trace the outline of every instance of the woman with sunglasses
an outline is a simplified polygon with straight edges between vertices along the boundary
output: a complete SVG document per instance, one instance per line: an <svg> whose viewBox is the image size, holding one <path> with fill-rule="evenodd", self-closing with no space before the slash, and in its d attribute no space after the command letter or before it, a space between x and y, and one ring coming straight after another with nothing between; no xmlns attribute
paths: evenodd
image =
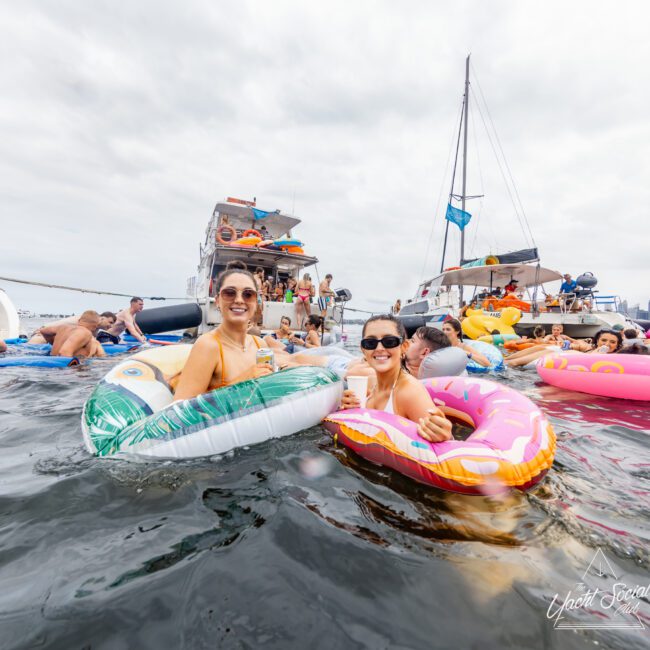
<svg viewBox="0 0 650 650"><path fill-rule="evenodd" d="M461 323L455 319L449 319L442 324L442 331L447 337L452 346L461 348L467 355L469 359L474 361L481 366L486 367L492 366L490 360L467 344L463 343L463 337Z"/></svg>
<svg viewBox="0 0 650 650"><path fill-rule="evenodd" d="M451 439L452 426L440 409L436 407L423 384L410 374L406 366L406 351L409 346L403 324L392 315L373 316L364 324L361 343L361 348L365 361L376 373L376 384L369 394L366 406L371 409L382 410L408 419L416 423L419 435L425 439L434 442ZM343 393L342 408L358 408L360 404L353 391L347 390Z"/></svg>
<svg viewBox="0 0 650 650"><path fill-rule="evenodd" d="M269 374L274 371L269 364L256 366L256 351L265 345L259 337L247 334L248 322L254 319L258 302L258 292L255 279L249 271L238 268L230 268L221 273L216 280L217 306L222 316L222 322L217 328L200 336L193 347L176 386L175 395L176 400L188 399L211 390Z"/></svg>

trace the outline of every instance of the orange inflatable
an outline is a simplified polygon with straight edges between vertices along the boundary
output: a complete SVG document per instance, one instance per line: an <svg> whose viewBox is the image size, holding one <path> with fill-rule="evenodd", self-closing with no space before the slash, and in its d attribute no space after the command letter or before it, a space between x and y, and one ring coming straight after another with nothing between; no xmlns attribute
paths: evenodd
<svg viewBox="0 0 650 650"><path fill-rule="evenodd" d="M251 236L257 237L261 240L262 240L262 236L260 232L254 229L248 229L242 233L242 237L245 238Z"/></svg>
<svg viewBox="0 0 650 650"><path fill-rule="evenodd" d="M524 312L530 312L531 308L530 304L519 299L510 293L503 298L489 297L482 304L483 308L492 311L499 311L504 308L509 307L515 307Z"/></svg>
<svg viewBox="0 0 650 650"><path fill-rule="evenodd" d="M223 224L217 228L216 232L216 236L217 242L223 245L229 245L235 242L237 236L235 228L227 224ZM231 236L230 240L224 240L222 237L222 233L224 229L229 232L230 232Z"/></svg>

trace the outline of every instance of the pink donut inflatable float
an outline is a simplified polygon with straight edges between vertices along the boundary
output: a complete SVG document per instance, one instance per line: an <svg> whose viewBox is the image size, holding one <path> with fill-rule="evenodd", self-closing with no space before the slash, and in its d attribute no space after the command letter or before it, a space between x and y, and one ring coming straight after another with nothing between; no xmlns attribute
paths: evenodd
<svg viewBox="0 0 650 650"><path fill-rule="evenodd" d="M650 356L626 354L612 354L568 353L547 354L536 362L537 371L542 380L551 385L562 388L601 396L635 400L650 400Z"/></svg>
<svg viewBox="0 0 650 650"><path fill-rule="evenodd" d="M334 438L368 460L389 467L420 482L454 492L466 494L487 494L504 485L524 490L540 481L552 465L556 446L554 431L541 410L527 398L511 388L485 380L466 377L440 377L422 380L434 402L448 415L476 428L467 439L432 443L421 438L417 433L415 423L393 414L369 409L351 409L330 414L323 422Z"/></svg>

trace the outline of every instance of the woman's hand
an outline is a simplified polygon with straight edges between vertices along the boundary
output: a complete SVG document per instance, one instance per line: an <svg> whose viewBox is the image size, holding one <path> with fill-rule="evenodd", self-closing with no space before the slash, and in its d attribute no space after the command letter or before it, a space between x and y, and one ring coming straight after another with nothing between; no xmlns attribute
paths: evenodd
<svg viewBox="0 0 650 650"><path fill-rule="evenodd" d="M361 405L354 391L348 389L343 392L341 404L341 408L342 410L355 408L359 408Z"/></svg>
<svg viewBox="0 0 650 650"><path fill-rule="evenodd" d="M273 373L273 367L268 363L256 365L253 369L252 375L251 379L256 379Z"/></svg>
<svg viewBox="0 0 650 650"><path fill-rule="evenodd" d="M452 424L439 409L428 409L428 416L419 420L417 428L418 434L423 438L431 442L439 442L452 439Z"/></svg>

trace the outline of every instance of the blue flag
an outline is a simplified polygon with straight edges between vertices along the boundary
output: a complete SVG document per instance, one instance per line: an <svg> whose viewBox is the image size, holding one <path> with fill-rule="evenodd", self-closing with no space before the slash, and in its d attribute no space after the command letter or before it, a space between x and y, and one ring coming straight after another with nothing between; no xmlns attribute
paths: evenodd
<svg viewBox="0 0 650 650"><path fill-rule="evenodd" d="M271 212L261 210L253 207L252 209L255 219L258 220L262 219L268 216Z"/></svg>
<svg viewBox="0 0 650 650"><path fill-rule="evenodd" d="M450 204L448 204L445 219L457 225L460 229L462 231L469 222L471 218L471 214L467 212L454 207Z"/></svg>

